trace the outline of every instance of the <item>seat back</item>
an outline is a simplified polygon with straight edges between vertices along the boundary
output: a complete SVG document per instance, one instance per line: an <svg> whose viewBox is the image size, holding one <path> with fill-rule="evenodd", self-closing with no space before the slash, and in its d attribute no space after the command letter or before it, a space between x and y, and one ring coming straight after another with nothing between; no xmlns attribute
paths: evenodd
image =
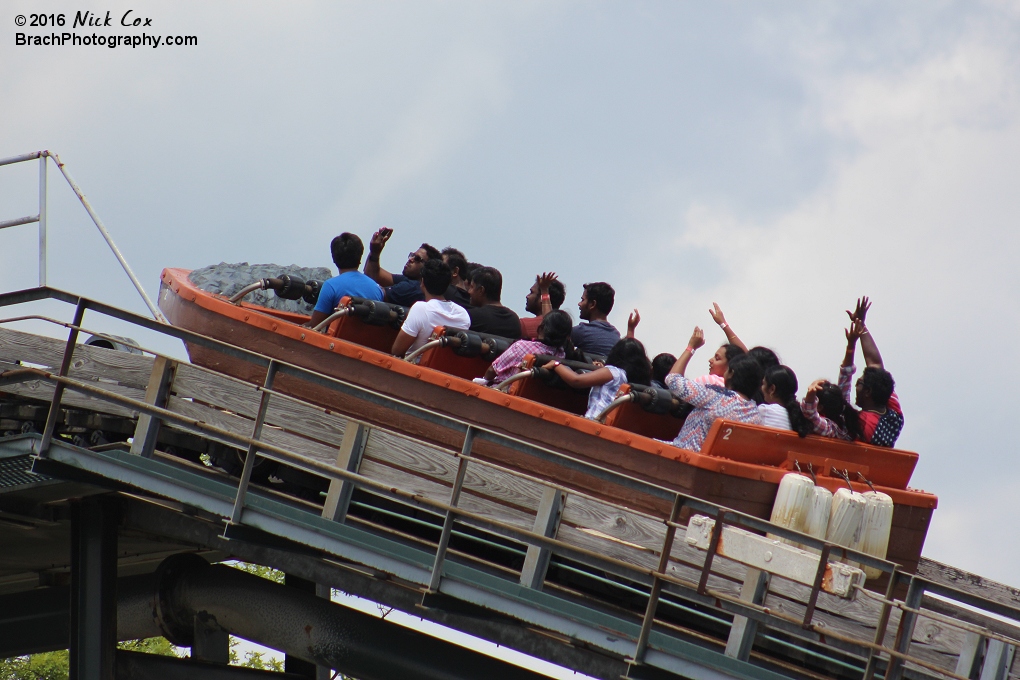
<svg viewBox="0 0 1020 680"><path fill-rule="evenodd" d="M858 471L876 485L899 489L907 487L918 458L917 453L811 435L802 439L795 432L719 419L715 421L707 436L701 453L737 461L794 469L797 463L805 470L808 463L820 474L829 475L832 468L846 471L855 479Z"/></svg>
<svg viewBox="0 0 1020 680"><path fill-rule="evenodd" d="M683 425L684 419L671 413L653 413L633 401L629 401L616 408L607 415L604 424L652 438L668 441L675 439ZM629 384L625 384L620 389L616 396L622 396L629 393L635 388Z"/></svg>
<svg viewBox="0 0 1020 680"><path fill-rule="evenodd" d="M382 302L346 296L340 300L338 307L348 308L348 314L332 322L327 332L331 336L386 353L390 352L407 312L407 308Z"/></svg>
<svg viewBox="0 0 1020 680"><path fill-rule="evenodd" d="M520 397L578 415L583 415L587 409L589 390L573 390L557 379L549 384L544 378L532 376L513 383L508 390L508 394ZM523 363L526 368L532 367L535 362L535 357L527 354Z"/></svg>

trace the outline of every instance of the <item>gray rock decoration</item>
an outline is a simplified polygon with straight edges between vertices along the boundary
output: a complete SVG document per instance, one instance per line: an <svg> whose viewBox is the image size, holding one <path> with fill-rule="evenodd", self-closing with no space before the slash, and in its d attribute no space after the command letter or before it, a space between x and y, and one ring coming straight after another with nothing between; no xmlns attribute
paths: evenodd
<svg viewBox="0 0 1020 680"><path fill-rule="evenodd" d="M301 267L296 265L284 266L273 264L260 264L250 265L245 262L233 264L222 263L193 270L188 277L191 283L203 291L231 296L238 292L246 286L263 278L272 278L287 274L306 281L314 279L321 281L325 281L333 276L331 269L323 267ZM278 298L273 291L259 290L248 294L244 299L245 302L280 311L310 315L314 307L303 300L286 300Z"/></svg>

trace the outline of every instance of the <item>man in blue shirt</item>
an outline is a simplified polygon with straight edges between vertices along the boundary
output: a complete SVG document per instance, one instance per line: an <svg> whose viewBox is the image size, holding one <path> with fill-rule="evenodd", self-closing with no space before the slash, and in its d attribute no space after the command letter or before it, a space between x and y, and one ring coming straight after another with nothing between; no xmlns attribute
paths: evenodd
<svg viewBox="0 0 1020 680"><path fill-rule="evenodd" d="M578 305L580 318L588 323L581 323L573 328L571 336L574 345L578 350L593 355L607 356L612 348L621 338L619 331L608 322L607 318L614 305L615 291L607 282L584 283L584 291Z"/></svg>
<svg viewBox="0 0 1020 680"><path fill-rule="evenodd" d="M367 276L358 271L364 250L364 244L356 234L344 232L332 240L331 245L332 258L339 271L338 276L332 278L323 283L310 322L311 327L316 326L334 311L341 298L345 296L359 297L374 300L383 300L383 292L380 286Z"/></svg>
<svg viewBox="0 0 1020 680"><path fill-rule="evenodd" d="M424 263L432 259L442 259L441 251L424 242L419 249L410 253L400 275L390 273L380 267L380 254L394 230L384 227L373 234L369 246L369 252L363 273L384 288L384 301L402 306L409 307L415 302L424 300L425 296L420 285Z"/></svg>

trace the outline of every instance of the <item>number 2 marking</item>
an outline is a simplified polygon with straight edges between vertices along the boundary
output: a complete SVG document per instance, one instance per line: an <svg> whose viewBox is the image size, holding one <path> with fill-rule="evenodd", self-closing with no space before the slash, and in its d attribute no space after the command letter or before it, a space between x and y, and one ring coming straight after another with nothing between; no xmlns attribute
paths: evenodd
<svg viewBox="0 0 1020 680"><path fill-rule="evenodd" d="M733 431L732 428L726 428L724 433L723 440L728 440Z"/></svg>

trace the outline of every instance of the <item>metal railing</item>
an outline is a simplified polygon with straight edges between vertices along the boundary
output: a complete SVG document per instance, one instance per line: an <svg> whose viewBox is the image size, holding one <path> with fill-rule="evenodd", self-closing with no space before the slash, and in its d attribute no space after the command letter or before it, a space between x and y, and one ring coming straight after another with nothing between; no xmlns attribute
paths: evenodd
<svg viewBox="0 0 1020 680"><path fill-rule="evenodd" d="M39 159L39 212L34 215L29 215L0 222L0 229L28 224L38 223L39 249L38 266L40 287L47 286L47 206L48 202L47 159L52 158L63 176L87 212L154 318L163 323L167 323L165 318L150 298L129 265L107 229L78 185L71 176L65 164L58 155L47 150L43 150L17 156L0 159L0 166L10 165Z"/></svg>
<svg viewBox="0 0 1020 680"><path fill-rule="evenodd" d="M45 458L55 435L64 389L75 390L126 407L157 420L234 443L248 452L227 524L242 525L252 465L257 454L304 471L414 505L423 506L443 516L443 524L425 594L440 590L450 537L455 522L465 521L494 533L608 571L626 574L650 586L647 605L630 659L639 666L644 661L663 592L712 606L784 632L809 631L867 649L863 680L871 680L885 657L884 678L899 680L907 662L949 678L965 678L910 654L911 639L927 592L984 611L1020 622L1020 609L901 571L898 564L800 533L739 512L536 445L518 438L479 427L472 423L430 411L412 403L253 352L190 331L157 323L127 311L54 289L41 288L0 295L0 307L45 298L76 304L72 323L46 319L69 329L65 349L57 374L32 367L0 374L0 384L42 379L55 387L39 453ZM669 518L660 518L666 528L655 569L596 552L459 507L459 502L470 464L508 471L500 465L471 456L473 445L478 438L498 443L670 502ZM283 373L460 431L463 435L456 476L446 502L308 458L261 439L262 425L271 397L295 398L273 390L273 382ZM106 389L68 377L80 331L88 332L81 323L87 309L246 360L267 370L252 436L245 436ZM709 579L724 525L770 534L819 550L819 564L803 617L795 617L709 588ZM873 567L889 577L885 595L870 595L882 605L872 640L843 635L814 621L830 555ZM679 521L684 508L716 519L711 539L697 582L674 575L670 569L676 531L686 529ZM892 647L884 644L892 611L901 610ZM1016 644L1017 640L977 628L983 636ZM896 590L904 585L908 589L904 600L894 598ZM976 628L960 621L959 628L973 633ZM541 575L534 587L541 589L545 577ZM18 317L0 323L30 318ZM361 425L351 418L349 425Z"/></svg>

